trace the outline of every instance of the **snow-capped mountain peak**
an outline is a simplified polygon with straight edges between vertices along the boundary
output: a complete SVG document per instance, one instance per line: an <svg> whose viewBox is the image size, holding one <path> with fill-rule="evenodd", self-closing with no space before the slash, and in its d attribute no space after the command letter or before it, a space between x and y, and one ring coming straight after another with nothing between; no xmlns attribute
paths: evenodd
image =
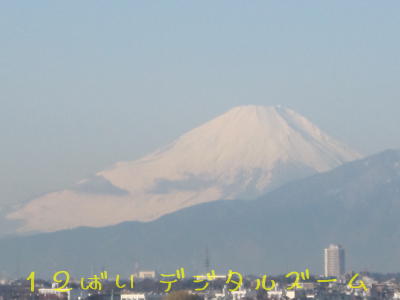
<svg viewBox="0 0 400 300"><path fill-rule="evenodd" d="M360 158L359 154L327 135L305 118L292 110L281 106L268 107L249 105L236 107L183 135L166 147L138 160L116 163L112 168L99 172L94 176L77 184L75 188L45 195L30 202L20 209L9 215L10 219L20 219L24 221L23 231L50 231L81 226L105 226L130 220L149 221L171 212L196 204L223 199L254 198L289 181L331 169L345 162Z"/></svg>

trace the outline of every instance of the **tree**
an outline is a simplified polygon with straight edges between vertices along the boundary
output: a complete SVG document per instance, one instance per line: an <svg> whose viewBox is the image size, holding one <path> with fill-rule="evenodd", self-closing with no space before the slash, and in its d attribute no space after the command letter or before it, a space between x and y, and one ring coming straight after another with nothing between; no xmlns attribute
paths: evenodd
<svg viewBox="0 0 400 300"><path fill-rule="evenodd" d="M178 291L174 291L170 293L164 297L164 300L202 300L202 297L198 295L192 294L185 290L182 290Z"/></svg>

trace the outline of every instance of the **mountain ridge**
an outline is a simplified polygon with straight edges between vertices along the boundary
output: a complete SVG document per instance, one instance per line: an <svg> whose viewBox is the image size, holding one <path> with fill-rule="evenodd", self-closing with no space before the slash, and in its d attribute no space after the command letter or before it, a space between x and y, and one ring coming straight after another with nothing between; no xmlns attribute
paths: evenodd
<svg viewBox="0 0 400 300"><path fill-rule="evenodd" d="M23 225L19 231L53 231L85 225L99 227L131 220L150 221L177 210L204 202L216 201L222 199L248 198L252 199L287 182L331 169L343 163L360 157L359 154L324 133L308 120L290 109L281 107L243 106L233 108L225 113L183 135L169 145L138 160L118 163L108 169L98 172L92 177L79 182L74 188L47 194L32 201L8 215L9 219L22 221Z"/></svg>
<svg viewBox="0 0 400 300"><path fill-rule="evenodd" d="M76 274L87 274L93 267L100 268L105 265L110 272L129 274L137 263L144 269L154 269L165 272L183 266L192 272L203 272L204 248L209 248L212 267L222 271L232 268L248 273L257 274L261 272L277 274L296 269L310 268L313 272L322 272L323 248L333 242L342 244L346 250L348 270L365 270L387 272L396 272L400 267L400 225L398 218L400 211L400 150L390 150L352 162L347 163L332 170L289 183L253 201L229 200L204 203L171 213L151 222L127 222L102 228L81 228L26 237L12 237L0 240L0 267L9 274L13 272L17 258L23 272L34 271L48 275L57 268L67 269Z"/></svg>

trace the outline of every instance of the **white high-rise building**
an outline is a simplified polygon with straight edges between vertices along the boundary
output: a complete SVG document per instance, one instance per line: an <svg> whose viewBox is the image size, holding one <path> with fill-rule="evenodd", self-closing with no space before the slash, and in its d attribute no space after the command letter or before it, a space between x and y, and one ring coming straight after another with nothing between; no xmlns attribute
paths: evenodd
<svg viewBox="0 0 400 300"><path fill-rule="evenodd" d="M324 249L324 266L325 276L328 277L332 276L333 277L339 277L345 273L345 252L344 248L340 245L331 244L329 247Z"/></svg>

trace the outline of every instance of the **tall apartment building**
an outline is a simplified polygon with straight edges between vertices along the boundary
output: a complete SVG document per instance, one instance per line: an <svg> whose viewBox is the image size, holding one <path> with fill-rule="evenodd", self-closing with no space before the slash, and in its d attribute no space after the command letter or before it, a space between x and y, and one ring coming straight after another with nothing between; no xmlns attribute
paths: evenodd
<svg viewBox="0 0 400 300"><path fill-rule="evenodd" d="M324 264L325 276L327 277L331 276L334 277L338 277L344 274L345 272L345 252L344 248L340 245L331 244L329 247L324 249Z"/></svg>

